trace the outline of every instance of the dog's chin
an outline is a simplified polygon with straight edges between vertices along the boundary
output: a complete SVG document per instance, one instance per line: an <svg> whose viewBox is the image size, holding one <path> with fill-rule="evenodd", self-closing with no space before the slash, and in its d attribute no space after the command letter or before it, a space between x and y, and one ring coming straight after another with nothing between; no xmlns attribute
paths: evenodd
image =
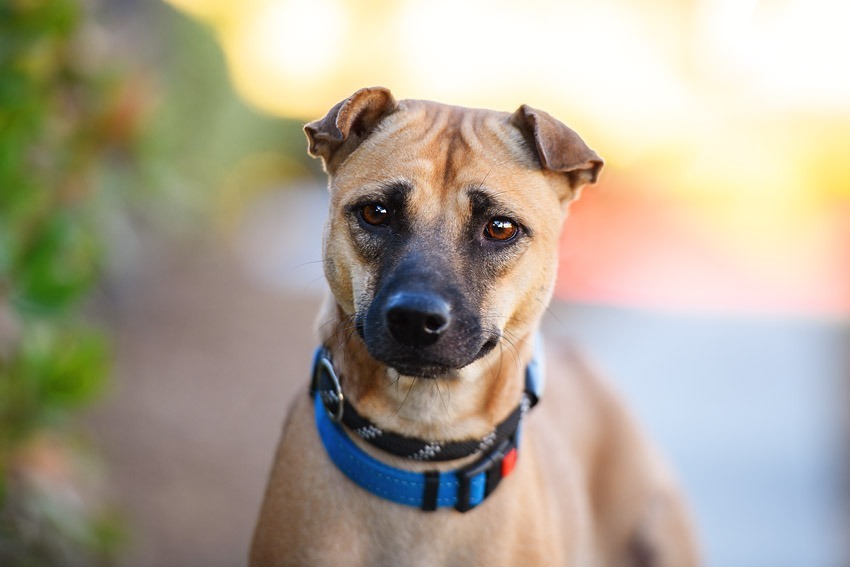
<svg viewBox="0 0 850 567"><path fill-rule="evenodd" d="M485 356L497 346L499 339L497 335L487 340L477 352L476 354L467 361L451 364L441 364L426 360L380 360L385 364L396 371L400 375L426 379L436 379L447 378L455 371L475 362Z"/></svg>
<svg viewBox="0 0 850 567"><path fill-rule="evenodd" d="M417 378L437 380L436 379L446 378L454 369L450 367L442 366L425 366L413 364L397 364L388 364L389 367L396 371L399 375Z"/></svg>

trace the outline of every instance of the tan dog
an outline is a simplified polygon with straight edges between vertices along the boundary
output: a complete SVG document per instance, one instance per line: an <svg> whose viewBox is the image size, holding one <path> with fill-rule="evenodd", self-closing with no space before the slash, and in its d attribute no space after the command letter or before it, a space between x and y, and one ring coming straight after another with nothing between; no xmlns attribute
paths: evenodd
<svg viewBox="0 0 850 567"><path fill-rule="evenodd" d="M524 106L512 114L455 107L422 101L396 101L386 88L362 89L306 128L311 154L322 158L330 180L331 206L324 239L325 271L332 293L321 315L319 333L327 351L318 358L317 381L330 384L319 396L299 398L289 414L267 489L250 556L252 565L427 566L448 565L694 566L698 563L690 526L674 483L611 391L570 352L550 343L532 363L539 322L553 290L562 222L583 185L595 182L603 162L574 132L544 112ZM411 459L372 445L381 436L426 443ZM541 404L522 417L539 392L523 392L529 375L538 388L540 363L549 368ZM354 429L336 423L345 395L345 412L357 412L369 425ZM480 440L479 450L454 460L439 461L467 440ZM508 418L515 415L522 420L518 427Z"/></svg>

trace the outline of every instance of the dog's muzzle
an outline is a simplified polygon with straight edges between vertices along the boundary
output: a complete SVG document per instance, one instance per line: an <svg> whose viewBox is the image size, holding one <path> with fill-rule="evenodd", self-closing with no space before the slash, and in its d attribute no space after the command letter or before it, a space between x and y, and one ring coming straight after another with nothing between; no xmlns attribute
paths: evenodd
<svg viewBox="0 0 850 567"><path fill-rule="evenodd" d="M436 378L456 369L462 368L488 352L498 341L499 331L484 332L476 315L449 299L449 295L420 287L408 286L377 295L369 307L356 317L356 329L363 339L370 354L377 360L395 369L403 375L427 378Z"/></svg>

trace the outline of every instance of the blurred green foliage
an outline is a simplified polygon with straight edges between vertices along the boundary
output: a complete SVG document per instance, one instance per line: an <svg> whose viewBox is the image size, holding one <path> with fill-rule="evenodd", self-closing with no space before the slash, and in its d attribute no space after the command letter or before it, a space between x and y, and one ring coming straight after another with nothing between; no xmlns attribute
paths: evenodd
<svg viewBox="0 0 850 567"><path fill-rule="evenodd" d="M115 84L83 67L82 10L74 0L2 0L0 7L0 565L101 564L109 560L117 541L109 514L82 497L85 454L65 427L76 411L94 398L106 378L109 359L105 338L84 322L79 306L96 281L103 251L97 235L95 166L103 152L127 141L114 138Z"/></svg>
<svg viewBox="0 0 850 567"><path fill-rule="evenodd" d="M0 566L100 565L113 563L124 536L122 524L104 502L100 461L77 433L75 419L103 390L109 377L110 349L104 333L87 321L87 302L102 280L104 269L123 253L120 234L111 233L115 226L141 226L146 239L173 235L237 212L223 210L266 188L260 184L285 181L285 177L321 175L315 162L307 158L300 121L271 119L243 104L229 84L224 58L211 31L160 3L128 2L94 4L80 0L0 0Z"/></svg>

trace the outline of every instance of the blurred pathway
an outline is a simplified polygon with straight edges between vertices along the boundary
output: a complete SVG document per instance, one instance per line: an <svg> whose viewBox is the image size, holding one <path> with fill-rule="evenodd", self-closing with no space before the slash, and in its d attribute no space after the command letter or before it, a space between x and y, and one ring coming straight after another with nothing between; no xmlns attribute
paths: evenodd
<svg viewBox="0 0 850 567"><path fill-rule="evenodd" d="M126 566L229 567L246 564L250 538L286 408L294 394L305 388L314 340L311 333L320 296L289 296L271 291L246 278L242 265L217 242L170 252L145 268L141 281L135 281L108 305L117 349L114 389L92 420L92 428L107 457L117 499L126 508L133 540Z"/></svg>

